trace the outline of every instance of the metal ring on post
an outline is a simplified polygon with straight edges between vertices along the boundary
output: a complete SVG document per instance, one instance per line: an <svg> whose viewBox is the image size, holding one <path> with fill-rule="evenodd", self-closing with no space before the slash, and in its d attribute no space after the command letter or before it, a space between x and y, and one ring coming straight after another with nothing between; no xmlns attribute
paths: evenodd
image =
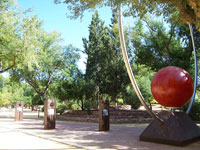
<svg viewBox="0 0 200 150"><path fill-rule="evenodd" d="M123 30L122 19L122 6L121 4L119 15L119 32L121 47L123 55L124 60L128 74L131 81L133 87L140 101L143 105L147 111L152 117L160 122L163 122L163 120L161 119L149 108L144 99L137 84L133 73L129 62L127 53L126 48L124 36Z"/></svg>
<svg viewBox="0 0 200 150"><path fill-rule="evenodd" d="M189 26L191 36L193 49L194 53L194 57L195 71L195 78L194 85L194 89L191 101L188 108L186 112L186 114L189 114L192 107L193 103L195 99L196 90L197 84L197 58L195 45L194 41L192 27L190 23Z"/></svg>

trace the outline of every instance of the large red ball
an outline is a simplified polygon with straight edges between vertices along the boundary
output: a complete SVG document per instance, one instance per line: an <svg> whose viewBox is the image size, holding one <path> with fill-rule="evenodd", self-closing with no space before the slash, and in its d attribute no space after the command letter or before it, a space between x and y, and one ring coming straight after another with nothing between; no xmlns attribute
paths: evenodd
<svg viewBox="0 0 200 150"><path fill-rule="evenodd" d="M180 107L184 105L191 97L192 96L194 87L192 79L189 74L189 73L179 67L169 66L158 71L154 77L151 83L151 90L153 95L157 102L164 106L169 107Z"/></svg>

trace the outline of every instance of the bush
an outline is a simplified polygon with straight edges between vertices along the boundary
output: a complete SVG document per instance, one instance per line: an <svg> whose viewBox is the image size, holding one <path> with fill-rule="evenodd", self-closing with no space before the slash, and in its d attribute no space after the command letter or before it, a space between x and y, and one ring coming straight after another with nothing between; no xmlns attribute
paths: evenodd
<svg viewBox="0 0 200 150"><path fill-rule="evenodd" d="M195 100L193 104L192 108L189 114L190 117L195 121L200 121L200 101L196 100ZM181 109L185 111L188 109L189 103L188 103L181 108Z"/></svg>
<svg viewBox="0 0 200 150"><path fill-rule="evenodd" d="M85 103L85 108L89 116L91 113L91 104L89 100L88 99Z"/></svg>
<svg viewBox="0 0 200 150"><path fill-rule="evenodd" d="M126 93L127 94L123 95L124 104L126 104L131 105L133 109L138 109L141 105L141 103L136 94L134 90L132 90L134 89L129 87L126 89Z"/></svg>
<svg viewBox="0 0 200 150"><path fill-rule="evenodd" d="M41 111L44 112L44 106L42 106Z"/></svg>
<svg viewBox="0 0 200 150"><path fill-rule="evenodd" d="M61 116L63 114L66 109L67 111L67 105L63 104L60 104L58 103L56 110L57 113L60 113Z"/></svg>

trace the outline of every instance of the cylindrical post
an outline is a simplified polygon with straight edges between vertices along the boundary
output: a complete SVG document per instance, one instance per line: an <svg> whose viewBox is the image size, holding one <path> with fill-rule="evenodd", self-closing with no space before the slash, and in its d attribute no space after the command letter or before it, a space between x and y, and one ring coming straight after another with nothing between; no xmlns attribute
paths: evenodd
<svg viewBox="0 0 200 150"><path fill-rule="evenodd" d="M15 121L23 121L23 112L24 102L22 101L16 101L15 110Z"/></svg>
<svg viewBox="0 0 200 150"><path fill-rule="evenodd" d="M99 131L109 131L110 129L109 114L110 116L109 111L109 102L108 100L104 101L103 100L99 100Z"/></svg>
<svg viewBox="0 0 200 150"><path fill-rule="evenodd" d="M195 76L194 80L195 78L194 85L194 89L191 101L187 110L186 113L189 114L192 107L193 103L195 99L197 84L197 79L198 81L197 76L198 72L197 67L197 57L195 45L193 34L193 32L191 24L189 24L189 26L191 37L193 48L194 53L194 57L195 71Z"/></svg>
<svg viewBox="0 0 200 150"><path fill-rule="evenodd" d="M55 129L56 125L56 101L53 99L49 99L51 100L45 100L44 105L44 129Z"/></svg>

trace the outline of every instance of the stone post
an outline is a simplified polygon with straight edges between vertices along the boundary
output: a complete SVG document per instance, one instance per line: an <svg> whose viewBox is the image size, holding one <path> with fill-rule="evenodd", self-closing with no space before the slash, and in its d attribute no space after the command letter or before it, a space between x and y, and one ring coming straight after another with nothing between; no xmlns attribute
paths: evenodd
<svg viewBox="0 0 200 150"><path fill-rule="evenodd" d="M108 100L102 101L104 100L99 100L99 131L108 131L110 130L110 126L109 117L110 116L109 111L109 102Z"/></svg>
<svg viewBox="0 0 200 150"><path fill-rule="evenodd" d="M15 110L15 121L23 121L23 113L24 101L16 101Z"/></svg>
<svg viewBox="0 0 200 150"><path fill-rule="evenodd" d="M44 105L44 129L55 129L56 125L56 101L53 99L49 99L51 100L45 100Z"/></svg>

